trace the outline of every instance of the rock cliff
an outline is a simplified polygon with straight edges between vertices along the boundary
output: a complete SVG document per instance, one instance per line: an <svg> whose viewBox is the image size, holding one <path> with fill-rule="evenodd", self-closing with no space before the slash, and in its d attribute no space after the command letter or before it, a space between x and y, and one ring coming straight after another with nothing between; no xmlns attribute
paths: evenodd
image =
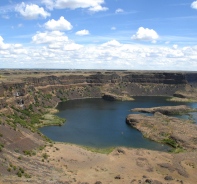
<svg viewBox="0 0 197 184"><path fill-rule="evenodd" d="M160 107L146 108L136 108L132 109L132 111L137 112L150 113L154 113L158 112L163 114L166 115L174 115L185 114L191 112L196 112L197 110L197 109L192 109L191 107L184 105L181 105L177 106L164 106Z"/></svg>
<svg viewBox="0 0 197 184"><path fill-rule="evenodd" d="M0 97L0 109L4 108L11 105L16 105L25 106L43 101L46 105L50 106L50 100L53 106L54 100L58 102L64 100L82 98L101 98L103 93L108 93L117 96L124 96L128 97L137 96L144 96L148 95L155 96L161 95L166 96L171 96L175 95L177 97L186 98L192 94L187 92L189 86L189 92L191 92L197 86L197 73L165 72L143 72L121 71L60 71L36 71L26 70L18 72L8 71L1 70ZM51 98L46 99L46 95Z"/></svg>

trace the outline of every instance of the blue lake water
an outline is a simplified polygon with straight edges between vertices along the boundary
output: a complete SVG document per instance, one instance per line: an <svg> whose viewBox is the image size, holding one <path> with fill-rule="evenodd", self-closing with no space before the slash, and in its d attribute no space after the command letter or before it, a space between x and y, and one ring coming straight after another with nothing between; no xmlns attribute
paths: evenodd
<svg viewBox="0 0 197 184"><path fill-rule="evenodd" d="M134 112L129 111L133 108L144 107L151 107L171 105L178 105L185 104L197 109L197 103L184 103L170 102L166 101L166 97L135 97L135 101L106 101L102 99L88 99L76 100L59 103L57 108L59 111L58 116L61 117L66 118L66 122L62 127L54 126L44 127L40 129L42 133L51 139L55 141L64 142L93 147L100 148L112 147L121 146L139 148L143 148L157 150L165 150L170 148L163 145L149 140L144 138L141 133L137 130L127 125L125 121L127 115ZM192 113L194 117L197 118L196 113Z"/></svg>

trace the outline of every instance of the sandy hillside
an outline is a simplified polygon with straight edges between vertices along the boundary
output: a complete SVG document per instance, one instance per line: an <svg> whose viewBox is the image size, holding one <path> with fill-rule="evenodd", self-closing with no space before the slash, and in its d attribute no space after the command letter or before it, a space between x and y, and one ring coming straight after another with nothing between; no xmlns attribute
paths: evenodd
<svg viewBox="0 0 197 184"><path fill-rule="evenodd" d="M116 184L130 184L128 183L138 184L143 183L162 184L195 184L197 180L197 156L196 152L192 153L171 154L162 152L139 149L116 148L113 152L107 155L89 151L77 146L57 143L52 146L47 146L46 148L30 159L28 165L24 166L28 169L29 174L31 174L31 178L27 178L14 176L7 176L1 177L1 183L63 183L68 184L72 183L81 184L107 184L111 183ZM47 157L43 162L39 159L46 153ZM22 164L26 164L28 162L23 162Z"/></svg>

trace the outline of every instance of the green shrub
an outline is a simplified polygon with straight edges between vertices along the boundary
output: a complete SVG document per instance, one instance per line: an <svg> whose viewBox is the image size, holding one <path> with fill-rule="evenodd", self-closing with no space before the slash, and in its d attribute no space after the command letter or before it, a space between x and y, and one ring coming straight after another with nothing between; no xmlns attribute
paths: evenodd
<svg viewBox="0 0 197 184"><path fill-rule="evenodd" d="M177 148L178 145L177 145L176 141L170 138L166 138L165 140L164 138L162 142L171 146L174 148Z"/></svg>
<svg viewBox="0 0 197 184"><path fill-rule="evenodd" d="M19 167L19 171L22 173L24 173L24 169L20 168Z"/></svg>
<svg viewBox="0 0 197 184"><path fill-rule="evenodd" d="M0 143L0 153L4 147L4 144Z"/></svg>
<svg viewBox="0 0 197 184"><path fill-rule="evenodd" d="M19 155L18 160L21 160L21 156L20 157Z"/></svg>
<svg viewBox="0 0 197 184"><path fill-rule="evenodd" d="M44 159L48 159L49 155L48 156L45 152L43 155L42 153L42 156Z"/></svg>
<svg viewBox="0 0 197 184"><path fill-rule="evenodd" d="M29 106L29 110L33 111L33 107L31 103Z"/></svg>
<svg viewBox="0 0 197 184"><path fill-rule="evenodd" d="M17 175L18 177L22 177L22 173L19 171L18 170Z"/></svg>
<svg viewBox="0 0 197 184"><path fill-rule="evenodd" d="M30 175L26 173L24 173L25 178L31 178L31 175Z"/></svg>
<svg viewBox="0 0 197 184"><path fill-rule="evenodd" d="M26 151L23 151L25 155L32 156L32 155L36 155L36 152L34 151L28 150L24 150Z"/></svg>
<svg viewBox="0 0 197 184"><path fill-rule="evenodd" d="M42 96L44 97L44 98L48 100L52 99L52 95L50 94L46 94Z"/></svg>

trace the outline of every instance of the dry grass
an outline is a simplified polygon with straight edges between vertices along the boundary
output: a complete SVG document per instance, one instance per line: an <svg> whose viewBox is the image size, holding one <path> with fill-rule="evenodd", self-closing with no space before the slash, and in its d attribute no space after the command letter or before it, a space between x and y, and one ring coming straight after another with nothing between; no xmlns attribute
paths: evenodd
<svg viewBox="0 0 197 184"><path fill-rule="evenodd" d="M64 119L52 114L46 114L42 116L42 120L39 121L42 123L39 123L38 127L47 126L56 125L60 126L63 125L64 121L65 123L65 119Z"/></svg>

